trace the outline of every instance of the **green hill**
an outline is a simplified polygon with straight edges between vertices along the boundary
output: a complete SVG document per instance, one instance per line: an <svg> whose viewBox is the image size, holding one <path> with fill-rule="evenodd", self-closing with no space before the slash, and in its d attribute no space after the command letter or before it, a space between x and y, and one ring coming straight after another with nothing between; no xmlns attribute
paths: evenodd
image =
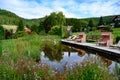
<svg viewBox="0 0 120 80"><path fill-rule="evenodd" d="M14 13L11 12L6 10L0 9L0 24L4 25L2 24L11 25L17 25L20 19L22 19L23 20L25 25L39 24L39 22L41 18L37 19L25 19L20 17Z"/></svg>
<svg viewBox="0 0 120 80"><path fill-rule="evenodd" d="M20 18L20 17L13 13L9 11L0 9L0 24L9 24L14 25L12 24L17 24Z"/></svg>
<svg viewBox="0 0 120 80"><path fill-rule="evenodd" d="M4 25L2 24L9 25L17 25L20 19L22 19L24 21L24 25L26 25L30 26L34 24L39 25L40 21L43 20L44 20L44 18L32 19L25 19L20 17L14 13L13 13L9 11L0 9L0 24ZM70 25L76 27L74 26L78 26L79 28L80 24L82 26L86 26L88 23L90 19L92 19L94 23L95 26L97 26L99 19L99 17L95 17L91 18L85 18L81 19L71 18L66 18L66 25ZM109 25L113 17L118 16L116 15L113 15L109 16L102 16L105 24L108 25Z"/></svg>

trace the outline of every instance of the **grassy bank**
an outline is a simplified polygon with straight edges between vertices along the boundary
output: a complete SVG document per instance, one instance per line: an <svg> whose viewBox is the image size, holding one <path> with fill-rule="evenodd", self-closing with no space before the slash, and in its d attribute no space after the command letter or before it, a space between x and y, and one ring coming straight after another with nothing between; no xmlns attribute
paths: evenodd
<svg viewBox="0 0 120 80"><path fill-rule="evenodd" d="M3 56L7 54L8 58L10 56L15 56L13 57L17 56L16 57L19 55L27 55L25 56L35 58L39 55L40 55L41 46L43 45L41 45L43 41L47 40L51 40L55 42L59 42L60 41L60 37L58 36L53 36L49 35L43 36L33 35L35 36L28 36L16 39L3 40L2 43L3 44L2 48L3 52Z"/></svg>

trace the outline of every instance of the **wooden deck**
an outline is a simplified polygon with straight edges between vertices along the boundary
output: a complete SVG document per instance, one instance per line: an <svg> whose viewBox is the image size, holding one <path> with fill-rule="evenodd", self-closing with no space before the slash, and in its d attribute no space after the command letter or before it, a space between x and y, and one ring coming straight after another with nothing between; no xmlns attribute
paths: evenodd
<svg viewBox="0 0 120 80"><path fill-rule="evenodd" d="M84 49L91 50L95 52L98 52L111 55L114 56L116 57L114 58L120 59L120 49L114 48L105 47L94 44L88 43L81 43L74 41L70 41L63 39L62 38L61 42L66 45L72 46L77 48Z"/></svg>

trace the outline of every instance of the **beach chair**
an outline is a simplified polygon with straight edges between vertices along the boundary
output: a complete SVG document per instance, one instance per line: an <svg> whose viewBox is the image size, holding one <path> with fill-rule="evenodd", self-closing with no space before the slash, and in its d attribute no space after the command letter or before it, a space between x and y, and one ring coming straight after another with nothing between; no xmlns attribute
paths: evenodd
<svg viewBox="0 0 120 80"><path fill-rule="evenodd" d="M79 33L79 34L76 39L77 42L81 42L82 43L86 42L86 34L84 33Z"/></svg>
<svg viewBox="0 0 120 80"><path fill-rule="evenodd" d="M69 41L73 41L78 37L76 35L74 35L70 36L67 40Z"/></svg>
<svg viewBox="0 0 120 80"><path fill-rule="evenodd" d="M110 47L115 48L119 48L120 50L120 39L117 44L113 45L110 45Z"/></svg>
<svg viewBox="0 0 120 80"><path fill-rule="evenodd" d="M98 45L100 45L110 47L108 46L113 45L113 35L109 32L103 32L101 35L102 39L98 41Z"/></svg>

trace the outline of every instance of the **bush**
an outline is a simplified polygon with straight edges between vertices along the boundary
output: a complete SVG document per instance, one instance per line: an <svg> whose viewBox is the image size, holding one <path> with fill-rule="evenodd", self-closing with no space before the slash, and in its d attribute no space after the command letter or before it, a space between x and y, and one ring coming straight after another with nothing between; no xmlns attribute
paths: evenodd
<svg viewBox="0 0 120 80"><path fill-rule="evenodd" d="M23 31L19 31L14 34L14 38L17 38L22 37L27 35L27 33Z"/></svg>
<svg viewBox="0 0 120 80"><path fill-rule="evenodd" d="M43 30L39 32L39 35L46 35L46 34L44 30Z"/></svg>
<svg viewBox="0 0 120 80"><path fill-rule="evenodd" d="M117 36L116 38L116 42L117 44L120 39L120 36Z"/></svg>
<svg viewBox="0 0 120 80"><path fill-rule="evenodd" d="M107 26L106 31L108 31L113 32L112 27L108 25Z"/></svg>
<svg viewBox="0 0 120 80"><path fill-rule="evenodd" d="M87 35L87 40L89 40L96 41L100 39L101 35L101 33L99 32L89 32Z"/></svg>
<svg viewBox="0 0 120 80"><path fill-rule="evenodd" d="M57 26L53 26L49 32L49 34L56 35L61 35L61 30L60 26L56 25Z"/></svg>

